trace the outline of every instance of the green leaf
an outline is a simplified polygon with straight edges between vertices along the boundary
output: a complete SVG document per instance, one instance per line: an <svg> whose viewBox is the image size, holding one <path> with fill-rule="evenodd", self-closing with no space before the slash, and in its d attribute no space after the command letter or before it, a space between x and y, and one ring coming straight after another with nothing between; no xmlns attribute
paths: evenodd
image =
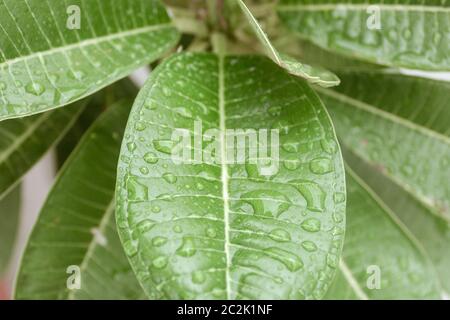
<svg viewBox="0 0 450 320"><path fill-rule="evenodd" d="M404 1L392 0L385 1L381 4L373 3L366 0L337 1L331 2L327 0L281 0L278 9L279 16L284 23L301 37L309 40L321 47L342 54L366 61L384 65L427 70L450 70L450 29L448 25L450 18L450 3L438 0L425 1L419 0Z"/></svg>
<svg viewBox="0 0 450 320"><path fill-rule="evenodd" d="M111 85L92 97L89 107L84 110L74 124L57 145L56 152L58 166L61 167L75 148L84 134L90 127L100 114L116 101L117 101L125 97L133 97L137 94L135 85L128 79L124 79Z"/></svg>
<svg viewBox="0 0 450 320"><path fill-rule="evenodd" d="M366 73L339 73L344 84L335 90L326 90L318 89L332 116L341 142L349 151L346 155L346 159L352 167L390 208L415 236L426 250L439 274L441 285L446 292L450 292L450 257L447 252L450 241L450 185L447 180L450 175L450 146L449 131L450 116L447 109L450 83L373 71ZM357 170L361 162L373 170Z"/></svg>
<svg viewBox="0 0 450 320"><path fill-rule="evenodd" d="M0 278L4 273L8 267L13 250L19 222L20 206L20 186L16 187L0 201L0 218L2 222L0 225Z"/></svg>
<svg viewBox="0 0 450 320"><path fill-rule="evenodd" d="M58 143L58 142L71 127L88 104L88 100L83 100L63 109L52 111L30 117L0 122L0 200L19 182L23 176L50 148Z"/></svg>
<svg viewBox="0 0 450 320"><path fill-rule="evenodd" d="M124 254L116 229L114 215L114 190L116 166L121 140L132 101L124 100L105 111L84 136L81 142L63 166L35 225L22 260L17 282L16 299L135 299L141 297L142 291L134 275ZM80 289L68 289L67 282L73 280L77 275L81 276Z"/></svg>
<svg viewBox="0 0 450 320"><path fill-rule="evenodd" d="M178 33L172 25L163 6L156 0L115 0L113 4L105 1L63 0L30 0L26 1L6 0L0 3L0 40L0 120L34 114L65 105L89 95L129 74L135 69L157 59L178 41ZM75 24L80 17L80 28Z"/></svg>
<svg viewBox="0 0 450 320"><path fill-rule="evenodd" d="M426 254L420 245L394 213L372 189L351 169L347 166L347 220L346 237L343 254L341 258L339 275L326 295L326 299L439 299L441 292L438 276Z"/></svg>
<svg viewBox="0 0 450 320"><path fill-rule="evenodd" d="M304 78L310 82L325 87L330 87L339 85L340 82L337 76L329 71L319 67L314 67L301 63L295 59L285 54L280 54L271 43L268 37L250 11L242 0L237 1L255 33L265 49L268 56L276 63L290 73Z"/></svg>
<svg viewBox="0 0 450 320"><path fill-rule="evenodd" d="M335 273L341 250L345 221L345 187L342 160L331 122L321 102L305 81L290 75L266 58L257 56L228 56L187 53L171 57L155 70L135 101L122 145L116 193L117 201L117 221L122 243L140 282L149 297L172 299L283 299L322 298ZM268 162L227 163L224 158L226 153L225 131L232 130L279 130L279 143L269 138L271 165L279 165L270 177L263 174ZM178 144L171 138L176 128L201 136L198 120L204 130L213 129L202 136L206 139L215 131L214 141L203 141L203 148L196 147L198 163L176 164L171 156ZM204 150L206 158L211 147L216 149L217 160L198 159L198 151ZM240 155L244 150L248 158L249 145L241 146ZM230 142L235 131L227 131ZM279 162L274 154L279 149Z"/></svg>

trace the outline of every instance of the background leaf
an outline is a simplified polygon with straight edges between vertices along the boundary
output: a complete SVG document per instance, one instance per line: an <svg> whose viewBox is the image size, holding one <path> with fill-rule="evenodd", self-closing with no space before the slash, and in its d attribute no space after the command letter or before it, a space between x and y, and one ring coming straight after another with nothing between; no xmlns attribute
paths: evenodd
<svg viewBox="0 0 450 320"><path fill-rule="evenodd" d="M154 61L177 42L178 34L160 2L156 0L115 0L112 6L110 2L89 0L31 0L25 1L5 0L0 3L0 92L0 120L10 118L33 114L68 104L91 94L127 75L139 67ZM78 6L81 20L80 29L67 28L68 23L76 16L76 11L70 11Z"/></svg>
<svg viewBox="0 0 450 320"><path fill-rule="evenodd" d="M341 157L330 120L320 101L304 80L289 75L266 58L256 56L224 57L211 54L181 54L168 59L154 71L138 96L132 111L121 150L117 186L117 222L125 250L141 284L149 297L172 299L284 299L321 298L333 277L339 260L345 223L345 184ZM280 167L277 173L269 177L260 174L261 164L228 164L207 163L175 165L170 155L173 144L171 138L174 128L183 128L192 132L195 120L202 120L203 130L216 129L223 133L227 129L278 129L280 134ZM225 148L223 137L217 141L220 149Z"/></svg>
<svg viewBox="0 0 450 320"><path fill-rule="evenodd" d="M85 108L89 100L83 100L65 108L21 119L16 119L0 122L0 196L0 200L19 182L24 174L54 145L58 142L71 127Z"/></svg>
<svg viewBox="0 0 450 320"><path fill-rule="evenodd" d="M450 257L447 252L450 241L450 186L448 180L450 173L450 159L448 97L450 90L450 83L373 71L365 73L338 73L344 83L335 90L326 90L318 89L334 120L341 143L346 148L345 158L351 167L374 191L420 242L425 249L438 273L443 290L450 293Z"/></svg>
<svg viewBox="0 0 450 320"><path fill-rule="evenodd" d="M360 177L348 167L347 172L347 217L346 238L340 264L340 273L325 297L331 299L439 299L441 292L438 276L423 249L410 232L396 216L392 211Z"/></svg>
<svg viewBox="0 0 450 320"><path fill-rule="evenodd" d="M121 140L129 110L132 103L130 100L125 100L105 111L84 136L79 145L66 162L57 179L40 214L39 219L33 230L23 257L17 282L16 299L133 299L140 298L142 292L125 256L116 231L114 215L114 193L115 171ZM81 277L81 288L77 290L68 290L66 283L70 275L66 273L68 266L79 266Z"/></svg>
<svg viewBox="0 0 450 320"><path fill-rule="evenodd" d="M250 11L242 0L238 0L238 3L255 33L266 51L268 56L277 64L292 74L304 78L310 82L325 87L331 87L339 84L339 78L331 72L319 67L314 67L304 64L289 56L284 54L280 54L270 41L268 37Z"/></svg>
<svg viewBox="0 0 450 320"><path fill-rule="evenodd" d="M380 3L364 0L338 1L319 0L281 0L278 10L281 20L301 37L309 40L323 48L349 56L370 62L391 66L396 66L415 69L436 70L441 71L450 69L450 28L448 22L450 18L450 2L437 0L423 1L419 0L405 1L390 0ZM379 24L376 23L377 12L379 12Z"/></svg>
<svg viewBox="0 0 450 320"><path fill-rule="evenodd" d="M15 240L19 223L20 205L20 193L21 189L18 185L0 201L0 218L2 222L0 224L0 279L8 267L13 249L15 244Z"/></svg>

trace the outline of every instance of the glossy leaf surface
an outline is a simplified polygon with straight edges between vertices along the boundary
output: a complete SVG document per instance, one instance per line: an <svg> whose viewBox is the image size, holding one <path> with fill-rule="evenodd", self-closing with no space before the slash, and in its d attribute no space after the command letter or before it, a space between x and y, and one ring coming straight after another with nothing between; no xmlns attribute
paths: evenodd
<svg viewBox="0 0 450 320"><path fill-rule="evenodd" d="M345 184L341 156L330 120L322 104L304 80L291 76L268 59L256 56L226 57L210 54L181 54L168 59L154 71L135 102L123 141L117 181L117 222L124 247L139 280L149 297L171 299L288 299L321 298L333 277L339 260L345 223ZM238 163L224 159L228 150L246 152L254 148L244 144L234 150L225 132L232 130L275 130L279 135L279 144L272 138L259 140L270 148L264 159L272 161ZM190 146L201 151L196 163L175 163L173 157L177 143L171 136L177 129L208 139L215 133L215 138ZM278 163L273 173L263 172L268 165ZM208 151L214 149L215 161L208 161ZM274 155L274 151L279 150L279 158Z"/></svg>

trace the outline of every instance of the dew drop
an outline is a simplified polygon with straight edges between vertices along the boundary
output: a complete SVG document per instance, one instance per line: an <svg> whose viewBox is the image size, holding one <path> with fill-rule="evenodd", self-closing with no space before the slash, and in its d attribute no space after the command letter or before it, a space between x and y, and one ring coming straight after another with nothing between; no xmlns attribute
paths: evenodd
<svg viewBox="0 0 450 320"><path fill-rule="evenodd" d="M124 250L127 255L127 256L131 257L135 255L136 254L138 250L136 245L135 244L132 240L128 240L123 243Z"/></svg>
<svg viewBox="0 0 450 320"><path fill-rule="evenodd" d="M167 243L168 239L165 237L157 236L152 239L152 245L156 247L159 247Z"/></svg>
<svg viewBox="0 0 450 320"><path fill-rule="evenodd" d="M309 252L313 252L317 250L317 247L314 242L310 241L303 241L301 244L304 249Z"/></svg>
<svg viewBox="0 0 450 320"><path fill-rule="evenodd" d="M164 87L162 88L163 94L167 97L169 97L171 94L172 93L171 90L166 87Z"/></svg>
<svg viewBox="0 0 450 320"><path fill-rule="evenodd" d="M263 250L266 254L274 259L279 261L286 266L287 269L292 272L296 271L303 267L303 263L301 259L296 255L292 253L285 250L274 247Z"/></svg>
<svg viewBox="0 0 450 320"><path fill-rule="evenodd" d="M201 284L205 282L206 278L204 272L200 271L194 271L192 275L192 282L196 284Z"/></svg>
<svg viewBox="0 0 450 320"><path fill-rule="evenodd" d="M151 211L154 213L158 213L162 210L161 209L159 206L155 205L156 206L152 206Z"/></svg>
<svg viewBox="0 0 450 320"><path fill-rule="evenodd" d="M186 257L190 257L194 255L196 252L195 244L192 238L190 237L184 237L183 240L182 244L176 251L176 253L180 256Z"/></svg>
<svg viewBox="0 0 450 320"><path fill-rule="evenodd" d="M341 203L345 201L345 194L341 192L335 192L333 196L333 200L336 204Z"/></svg>
<svg viewBox="0 0 450 320"><path fill-rule="evenodd" d="M217 234L216 230L215 229L211 227L212 228L207 228L206 231L206 235L211 238L215 238Z"/></svg>
<svg viewBox="0 0 450 320"><path fill-rule="evenodd" d="M177 181L177 177L171 173L164 173L163 176L162 176L164 180L168 183L173 184Z"/></svg>
<svg viewBox="0 0 450 320"><path fill-rule="evenodd" d="M135 125L135 129L138 131L142 131L146 129L146 127L145 123L144 123L141 121L137 122Z"/></svg>
<svg viewBox="0 0 450 320"><path fill-rule="evenodd" d="M158 269L161 269L165 267L166 266L168 262L168 258L165 256L161 256L153 260L153 266Z"/></svg>
<svg viewBox="0 0 450 320"><path fill-rule="evenodd" d="M45 91L45 87L42 85L38 83L32 82L33 83L29 83L25 88L26 92L27 92L36 96L38 96L42 95Z"/></svg>
<svg viewBox="0 0 450 320"><path fill-rule="evenodd" d="M136 148L136 144L134 142L131 142L127 143L127 148L129 152L133 152Z"/></svg>
<svg viewBox="0 0 450 320"><path fill-rule="evenodd" d="M146 233L152 229L156 223L152 220L147 219L147 220L142 221L137 225L137 229L138 231L141 235Z"/></svg>
<svg viewBox="0 0 450 320"><path fill-rule="evenodd" d="M154 140L153 143L153 145L156 150L166 154L171 154L173 145L173 141L171 140Z"/></svg>
<svg viewBox="0 0 450 320"><path fill-rule="evenodd" d="M336 142L332 139L324 139L326 140L321 140L321 146L324 151L330 154L333 154L337 152L338 147Z"/></svg>
<svg viewBox="0 0 450 320"><path fill-rule="evenodd" d="M145 175L149 173L149 169L146 167L141 167L140 170L141 173Z"/></svg>
<svg viewBox="0 0 450 320"><path fill-rule="evenodd" d="M1 81L0 82L0 90L5 90L7 87L6 83Z"/></svg>
<svg viewBox="0 0 450 320"><path fill-rule="evenodd" d="M176 224L173 228L173 231L177 233L181 233L182 231L182 230L181 226L177 225Z"/></svg>
<svg viewBox="0 0 450 320"><path fill-rule="evenodd" d="M291 240L291 236L290 235L286 230L280 229L274 229L269 233L269 237L274 240L280 242L287 242Z"/></svg>
<svg viewBox="0 0 450 320"><path fill-rule="evenodd" d="M304 220L301 224L302 229L309 232L317 232L320 230L321 224L319 220L314 218L311 218Z"/></svg>
<svg viewBox="0 0 450 320"><path fill-rule="evenodd" d="M293 171L299 168L300 164L300 160L296 159L294 160L285 160L284 163L284 167L289 170L292 171Z"/></svg>
<svg viewBox="0 0 450 320"><path fill-rule="evenodd" d="M192 118L192 112L188 109L184 107L177 107L179 108L175 108L174 111L181 115L183 117L188 118Z"/></svg>
<svg viewBox="0 0 450 320"><path fill-rule="evenodd" d="M149 152L144 155L144 161L150 164L154 164L158 162L158 159L155 153L151 152Z"/></svg>
<svg viewBox="0 0 450 320"><path fill-rule="evenodd" d="M332 163L330 159L324 158L319 158L312 160L310 163L310 169L313 173L318 174L325 174L331 172L333 169Z"/></svg>

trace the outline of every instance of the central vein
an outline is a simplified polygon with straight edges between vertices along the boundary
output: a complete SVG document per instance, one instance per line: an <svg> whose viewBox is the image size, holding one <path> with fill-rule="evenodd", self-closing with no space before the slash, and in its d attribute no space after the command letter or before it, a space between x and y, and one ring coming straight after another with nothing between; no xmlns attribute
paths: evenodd
<svg viewBox="0 0 450 320"><path fill-rule="evenodd" d="M225 236L224 249L226 257L226 276L225 280L226 284L227 299L231 299L230 274L230 265L231 265L229 249L229 206L228 201L229 197L228 192L228 168L225 160L226 156L226 146L225 142L226 126L224 87L224 55L219 53L219 109L220 125L221 165L222 196L224 203L224 234Z"/></svg>

